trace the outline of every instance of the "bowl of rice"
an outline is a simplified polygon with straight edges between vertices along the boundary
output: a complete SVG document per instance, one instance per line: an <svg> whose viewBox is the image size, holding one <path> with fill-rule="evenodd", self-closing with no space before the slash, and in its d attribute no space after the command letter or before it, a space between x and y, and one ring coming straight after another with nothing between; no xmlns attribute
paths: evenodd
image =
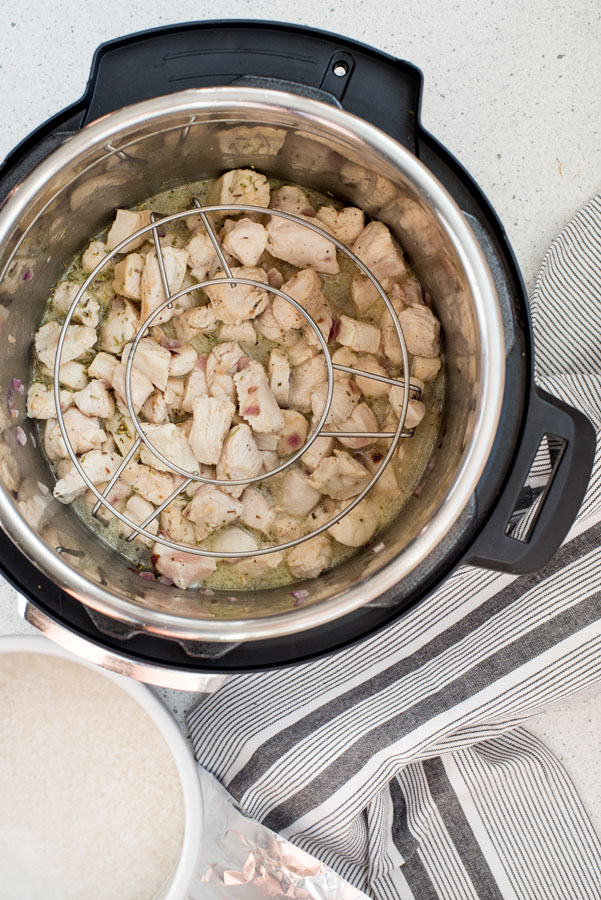
<svg viewBox="0 0 601 900"><path fill-rule="evenodd" d="M181 900L186 897L197 870L202 841L203 805L196 765L188 742L166 707L146 686L78 659L39 635L0 637L0 842L0 879L3 900L143 900Z"/></svg>

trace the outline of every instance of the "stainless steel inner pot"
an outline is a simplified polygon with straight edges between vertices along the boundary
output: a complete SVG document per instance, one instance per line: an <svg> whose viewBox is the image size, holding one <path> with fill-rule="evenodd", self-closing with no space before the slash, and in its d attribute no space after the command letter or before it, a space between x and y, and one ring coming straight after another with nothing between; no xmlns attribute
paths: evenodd
<svg viewBox="0 0 601 900"><path fill-rule="evenodd" d="M449 193L413 155L380 130L334 106L280 91L225 87L184 91L127 107L90 124L41 163L11 194L0 211L0 320L3 342L0 389L10 394L9 410L2 415L0 523L12 540L35 565L71 595L98 612L151 633L192 641L234 641L269 638L308 629L339 617L387 592L437 550L470 500L491 451L497 428L504 386L504 337L501 316L491 275L475 237ZM309 592L305 604L297 607L288 587L239 593L218 616L203 596L141 579L128 562L94 536L72 511L51 498L53 479L35 439L33 423L25 418L25 400L13 378L29 384L33 338L49 294L71 257L113 216L115 207L128 207L161 190L251 165L268 175L304 184L360 208L389 225L429 294L443 328L446 398L435 472L382 535L383 551L360 550L349 562L297 587Z"/></svg>

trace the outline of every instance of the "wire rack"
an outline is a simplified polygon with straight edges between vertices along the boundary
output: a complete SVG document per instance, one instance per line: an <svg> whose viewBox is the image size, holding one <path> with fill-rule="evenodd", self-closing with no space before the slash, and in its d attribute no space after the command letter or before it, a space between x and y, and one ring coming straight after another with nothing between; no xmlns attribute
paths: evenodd
<svg viewBox="0 0 601 900"><path fill-rule="evenodd" d="M202 205L196 198L191 209L161 217L152 212L150 224L129 235L102 259L86 279L75 296L67 314L59 336L54 369L54 394L58 423L69 455L85 484L98 499L92 511L95 517L103 506L132 531L126 540L131 541L140 535L174 550L205 557L232 559L259 556L291 548L329 529L357 506L368 494L391 460L400 439L413 436L413 430L404 430L410 396L421 396L421 389L410 382L408 352L397 313L382 286L369 269L348 247L328 232L302 217L280 210L240 204ZM327 393L324 408L317 424L302 446L272 470L244 479L222 480L201 475L199 471L187 471L168 459L154 446L145 432L134 409L131 392L132 369L139 344L163 310L190 292L220 284L253 286L282 298L294 307L312 329L322 349L327 370ZM102 492L97 487L87 475L73 448L65 425L60 403L60 382L59 373L66 332L79 303L88 288L116 255L124 251L130 241L152 234L165 299L142 323L132 343L126 366L125 381L126 404L137 436ZM327 239L349 258L374 286L392 318L402 355L403 373L399 380L333 362L326 341L318 325L304 307L282 290L261 281L233 276L208 214L222 212L267 214L295 222ZM292 540L248 551L217 551L175 542L160 533L154 534L146 529L191 483L210 484L218 487L248 485L271 478L293 465L307 450L318 437L391 439L390 447L366 486L342 509L325 522L306 534ZM367 378L403 388L403 400L397 430L388 432L346 432L325 430L332 401L335 371ZM159 226L184 219L189 216L199 217L213 245L225 276L194 283L171 295L159 235ZM123 471L134 459L143 443L170 471L184 477L173 492L141 523L136 523L109 502L108 496Z"/></svg>

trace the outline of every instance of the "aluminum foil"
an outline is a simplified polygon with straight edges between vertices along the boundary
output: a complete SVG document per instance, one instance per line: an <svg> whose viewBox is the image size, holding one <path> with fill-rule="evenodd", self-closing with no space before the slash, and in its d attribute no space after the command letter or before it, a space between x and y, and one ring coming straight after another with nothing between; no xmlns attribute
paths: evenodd
<svg viewBox="0 0 601 900"><path fill-rule="evenodd" d="M318 860L259 823L246 817L235 807L231 797L219 782L205 770L199 767L205 811L205 833L200 863L196 881L189 895L189 900L261 900L268 898L287 900L298 898L302 900L369 900L366 895L351 885Z"/></svg>

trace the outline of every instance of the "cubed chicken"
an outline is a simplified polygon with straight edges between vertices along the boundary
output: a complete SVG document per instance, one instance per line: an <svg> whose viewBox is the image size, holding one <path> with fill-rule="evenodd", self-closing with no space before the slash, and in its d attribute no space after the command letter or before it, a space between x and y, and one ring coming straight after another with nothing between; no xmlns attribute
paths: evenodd
<svg viewBox="0 0 601 900"><path fill-rule="evenodd" d="M154 248L146 256L141 282L141 318L144 322L148 316L166 300L159 265ZM184 249L165 247L162 253L167 282L171 296L178 292L182 286L186 271L188 252ZM178 310L175 302L172 307L167 306L154 320L153 324L157 325L169 321Z"/></svg>
<svg viewBox="0 0 601 900"><path fill-rule="evenodd" d="M101 241L92 241L82 255L82 268L86 274L90 274L103 259L104 259L108 252L105 244Z"/></svg>
<svg viewBox="0 0 601 900"><path fill-rule="evenodd" d="M276 451L279 441L279 435L274 433L259 433L253 431L253 437L257 445L258 449L263 450Z"/></svg>
<svg viewBox="0 0 601 900"><path fill-rule="evenodd" d="M251 556L238 560L233 564L236 571L245 576L251 579L265 578L265 575L277 568L285 559L285 551L274 551L273 553L263 554L259 556Z"/></svg>
<svg viewBox="0 0 601 900"><path fill-rule="evenodd" d="M333 316L329 305L323 293L321 280L316 272L312 269L308 268L297 273L284 284L283 291L293 298L306 310L316 323L325 339L329 339L333 325ZM304 320L303 331L307 342L315 346L321 346L312 326ZM275 297L273 303L274 315L278 316L276 301L284 305L296 315L301 316L290 304L280 298ZM281 313L285 312L282 306Z"/></svg>
<svg viewBox="0 0 601 900"><path fill-rule="evenodd" d="M390 384L366 377L356 376L355 380L363 396L373 399L381 397L387 396L390 390ZM370 355L360 355L357 359L354 367L358 369L388 378L388 374L382 365L378 362L376 358Z"/></svg>
<svg viewBox="0 0 601 900"><path fill-rule="evenodd" d="M236 391L233 376L238 369L239 365L245 365L249 358L237 342L228 342L216 346L208 356L206 366L206 375L209 392L212 396L221 397L234 401L236 397Z"/></svg>
<svg viewBox="0 0 601 900"><path fill-rule="evenodd" d="M366 544L374 535L379 525L379 512L374 502L366 498L350 511L337 523L328 529L329 533L341 544L351 547L360 547Z"/></svg>
<svg viewBox="0 0 601 900"><path fill-rule="evenodd" d="M193 498L184 511L184 517L194 523L196 540L200 542L214 532L239 518L242 512L242 503L230 495L220 490L214 485L204 484L197 489Z"/></svg>
<svg viewBox="0 0 601 900"><path fill-rule="evenodd" d="M155 508L153 504L138 494L133 494L127 501L123 510L124 515L137 525L140 525L154 512ZM145 526L145 529L155 536L158 532L158 518L155 518ZM133 529L119 521L119 528L121 535L125 538L129 537L132 533ZM138 535L135 540L148 546L152 546L153 542L151 539L143 535Z"/></svg>
<svg viewBox="0 0 601 900"><path fill-rule="evenodd" d="M408 308L399 314L399 319L409 354L429 358L438 356L440 349L440 323L427 306L422 305Z"/></svg>
<svg viewBox="0 0 601 900"><path fill-rule="evenodd" d="M185 376L194 369L198 358L198 353L192 345L185 343L180 346L170 348L171 358L169 369L169 377L178 377Z"/></svg>
<svg viewBox="0 0 601 900"><path fill-rule="evenodd" d="M340 328L336 339L341 345L349 347L356 352L377 353L380 345L380 329L373 325L342 315L340 319Z"/></svg>
<svg viewBox="0 0 601 900"><path fill-rule="evenodd" d="M105 320L102 325L100 343L101 349L113 354L121 354L126 344L134 338L139 328L140 323L136 307L127 300L116 299L113 303Z"/></svg>
<svg viewBox="0 0 601 900"><path fill-rule="evenodd" d="M110 480L121 463L121 459L119 455L98 450L87 453L80 459L80 463L86 475L94 485L98 485ZM74 464L70 462L64 472L56 483L53 490L54 497L63 503L68 504L85 493L86 485Z"/></svg>
<svg viewBox="0 0 601 900"><path fill-rule="evenodd" d="M224 323L220 325L218 333L219 340L222 342L237 342L243 345L250 346L256 345L257 341L257 334L253 322L249 320L236 325L226 324Z"/></svg>
<svg viewBox="0 0 601 900"><path fill-rule="evenodd" d="M144 227L150 225L151 219L151 210L139 210L117 209L115 220L108 233L106 240L106 248L109 252L129 236ZM142 245L148 238L149 232L132 240L120 249L119 253L129 253Z"/></svg>
<svg viewBox="0 0 601 900"><path fill-rule="evenodd" d="M130 417L116 411L114 416L105 423L105 428L112 436L118 449L122 456L125 456L138 436L134 425Z"/></svg>
<svg viewBox="0 0 601 900"><path fill-rule="evenodd" d="M252 528L264 534L269 534L271 531L276 519L276 513L272 505L266 496L256 488L250 486L244 489L241 498L241 503L240 522L247 527Z"/></svg>
<svg viewBox="0 0 601 900"><path fill-rule="evenodd" d="M153 548L152 557L152 563L158 572L168 578L180 589L194 588L202 586L204 580L216 570L216 560L212 558L184 552L166 547L156 542Z"/></svg>
<svg viewBox="0 0 601 900"><path fill-rule="evenodd" d="M168 473L160 472L146 465L139 463L129 463L124 470L121 477L137 493L156 505L160 505L168 498L175 488L174 476Z"/></svg>
<svg viewBox="0 0 601 900"><path fill-rule="evenodd" d="M368 277L357 271L353 276L351 283L351 297L357 312L362 315L369 311L376 302L385 303L378 291Z"/></svg>
<svg viewBox="0 0 601 900"><path fill-rule="evenodd" d="M214 536L210 542L210 547L213 552L218 553L242 552L246 554L252 553L259 548L259 544L256 538L248 532L243 529L236 526L230 526L223 529ZM230 559L229 562L235 562Z"/></svg>
<svg viewBox="0 0 601 900"><path fill-rule="evenodd" d="M345 244L350 245L356 240L363 230L364 226L364 214L361 209L354 207L347 207L337 210L331 205L321 206L316 215L317 219L326 225L329 231L340 241Z"/></svg>
<svg viewBox="0 0 601 900"><path fill-rule="evenodd" d="M279 544L287 543L300 537L303 533L303 529L299 520L285 513L278 513L272 528L272 533L275 541Z"/></svg>
<svg viewBox="0 0 601 900"><path fill-rule="evenodd" d="M140 300L142 295L142 276L145 262L143 255L136 253L131 253L120 262L115 265L114 270L112 286L116 293L124 297L136 300Z"/></svg>
<svg viewBox="0 0 601 900"><path fill-rule="evenodd" d="M71 321L95 328L99 324L100 308L99 302L89 290L84 293L73 314ZM57 287L52 298L52 304L55 311L62 315L66 316L81 286L80 284L73 282L62 282Z"/></svg>
<svg viewBox="0 0 601 900"><path fill-rule="evenodd" d="M199 281L206 281L216 269L218 265L218 258L213 244L205 228L202 224L200 227L195 230L190 239L186 244L185 248L188 253L188 265L194 277Z"/></svg>
<svg viewBox="0 0 601 900"><path fill-rule="evenodd" d="M311 471L314 471L318 466L320 462L332 453L334 443L334 439L330 437L317 437L316 439L300 458L304 466Z"/></svg>
<svg viewBox="0 0 601 900"><path fill-rule="evenodd" d="M206 288L206 292L210 299L213 311L217 319L227 324L240 324L246 320L253 319L262 313L267 305L268 299L268 292L258 286L237 283L235 286L229 283L210 286ZM232 277L237 277L267 284L267 276L263 269L256 267L247 267L243 266L231 268ZM225 274L221 271L217 271L214 278L222 278Z"/></svg>
<svg viewBox="0 0 601 900"><path fill-rule="evenodd" d="M286 406L289 400L290 390L291 369L289 360L287 354L279 348L275 348L271 350L268 363L269 386L279 406Z"/></svg>
<svg viewBox="0 0 601 900"><path fill-rule="evenodd" d="M236 169L227 172L216 181L210 190L208 199L211 204L219 205L240 204L268 208L270 200L270 190L268 181L264 175L250 169ZM230 211L227 216L235 216L236 212Z"/></svg>
<svg viewBox="0 0 601 900"><path fill-rule="evenodd" d="M286 350L291 366L299 366L304 362L314 356L318 353L318 348L314 345L310 344L304 337L300 337L291 345Z"/></svg>
<svg viewBox="0 0 601 900"><path fill-rule="evenodd" d="M315 211L305 191L300 187L293 185L286 185L281 187L273 193L270 204L271 208L278 209L295 215L313 217L315 216Z"/></svg>
<svg viewBox="0 0 601 900"><path fill-rule="evenodd" d="M160 513L160 528L165 537L176 543L194 545L195 541L195 533L194 524L184 517L183 512L184 507L181 501L175 500Z"/></svg>
<svg viewBox="0 0 601 900"><path fill-rule="evenodd" d="M59 373L59 384L74 391L85 388L89 380L86 373L86 367L81 363L75 361L71 361L60 366ZM43 366L42 374L50 379L54 380L54 370Z"/></svg>
<svg viewBox="0 0 601 900"><path fill-rule="evenodd" d="M97 338L96 330L90 326L71 325L67 327L61 354L61 365L84 356L95 346ZM43 364L51 368L54 366L57 348L62 327L55 321L45 323L35 334L35 348L38 357Z"/></svg>
<svg viewBox="0 0 601 900"><path fill-rule="evenodd" d="M172 423L156 424L144 423L142 429L155 449L171 462L187 472L197 472L198 464L184 431L178 426ZM140 450L140 459L142 463L150 466L159 471L170 471L170 467L161 461L155 454L150 451L146 445L142 444Z"/></svg>
<svg viewBox="0 0 601 900"><path fill-rule="evenodd" d="M99 380L91 380L83 390L76 392L73 396L73 401L78 408L85 416L92 417L109 418L113 416L115 411L115 403L105 384Z"/></svg>
<svg viewBox="0 0 601 900"><path fill-rule="evenodd" d="M235 406L229 399L214 397L197 397L193 403L193 425L189 437L189 441L195 456L199 463L213 465L218 463L221 455L225 438L229 431L235 411Z"/></svg>
<svg viewBox="0 0 601 900"><path fill-rule="evenodd" d="M399 487L393 465L387 465L382 470L381 466L384 458L384 452L376 447L364 450L360 455L372 477L376 472L380 473L377 481L371 490L375 493L390 497L394 496L398 491Z"/></svg>
<svg viewBox="0 0 601 900"><path fill-rule="evenodd" d="M222 450L217 466L217 479L232 480L251 478L261 473L263 464L261 453L258 449L252 436L252 432L249 426L245 424L240 424L231 430L224 442ZM227 489L229 493L239 497L243 491L245 485L238 485Z"/></svg>
<svg viewBox="0 0 601 900"><path fill-rule="evenodd" d="M51 419L56 417L56 409L53 388L43 385L39 382L35 382L30 385L27 396L27 414L29 418L44 419ZM65 390L60 390L60 397L61 410L64 412L73 402L73 395L71 391Z"/></svg>
<svg viewBox="0 0 601 900"><path fill-rule="evenodd" d="M337 258L335 245L325 237L313 231L302 224L277 216L272 216L266 227L268 235L267 250L274 257L285 261L300 268L310 267L319 272L327 274L338 274L340 270Z"/></svg>
<svg viewBox="0 0 601 900"><path fill-rule="evenodd" d="M139 341L134 357L133 367L143 374L156 387L161 391L165 391L171 371L172 356L169 350L159 344L151 338L145 337ZM132 344L128 344L124 347L121 359L122 363L127 363Z"/></svg>
<svg viewBox="0 0 601 900"><path fill-rule="evenodd" d="M269 340L282 346L288 347L297 342L300 337L300 332L295 329L289 329L283 328L273 312L272 304L268 304L263 313L254 320L254 325L257 332L262 336Z"/></svg>
<svg viewBox="0 0 601 900"><path fill-rule="evenodd" d="M379 281L400 278L405 272L405 265L401 249L392 236L386 225L378 221L372 221L363 230L352 246L352 250Z"/></svg>
<svg viewBox="0 0 601 900"><path fill-rule="evenodd" d="M332 498L341 500L348 499L360 493L370 480L370 473L346 451L335 450L334 455L321 461L310 477L310 483L315 489Z"/></svg>
<svg viewBox="0 0 601 900"><path fill-rule="evenodd" d="M379 432L378 422L371 408L365 403L360 403L353 410L349 418L345 421L339 424L336 428L341 432ZM352 449L359 449L373 443L375 439L373 437L357 438L346 438L341 435L338 439L341 444Z"/></svg>
<svg viewBox="0 0 601 900"><path fill-rule="evenodd" d="M71 407L64 412L63 420L73 451L78 454L93 450L99 450L107 437L97 418L90 418L84 415L75 407ZM47 419L44 433L44 449L50 459L66 458L69 456L57 419Z"/></svg>
<svg viewBox="0 0 601 900"><path fill-rule="evenodd" d="M101 351L94 358L88 367L88 374L90 378L100 380L106 385L110 387L113 379L114 371L119 362L116 357L108 353Z"/></svg>
<svg viewBox="0 0 601 900"><path fill-rule="evenodd" d="M296 468L288 468L282 476L280 499L280 505L284 511L303 520L318 504L322 498L321 493L311 483L310 478L303 470Z"/></svg>
<svg viewBox="0 0 601 900"><path fill-rule="evenodd" d="M257 360L249 360L248 364L233 376L238 398L240 415L247 421L255 432L264 433L279 433L284 426L284 420L276 400L270 388L265 370Z"/></svg>
<svg viewBox="0 0 601 900"><path fill-rule="evenodd" d="M132 365L130 381L130 390L133 408L136 414L140 411L144 403L153 392L154 387L151 381L140 371ZM123 408L127 411L126 400L126 389L125 385L126 367L126 363L119 363L115 368L113 374L112 386Z"/></svg>
<svg viewBox="0 0 601 900"><path fill-rule="evenodd" d="M380 322L381 342L380 347L383 354L394 367L402 367L403 363L403 358L399 339L395 325L390 314L386 308L384 308Z"/></svg>
<svg viewBox="0 0 601 900"><path fill-rule="evenodd" d="M245 217L240 219L229 231L223 240L223 248L246 267L256 266L265 249L267 241L267 233L263 225Z"/></svg>
<svg viewBox="0 0 601 900"><path fill-rule="evenodd" d="M161 391L155 390L151 396L147 399L142 407L142 413L147 422L154 424L162 424L168 421L168 409L164 395Z"/></svg>
<svg viewBox="0 0 601 900"><path fill-rule="evenodd" d="M281 461L276 451L264 450L265 451L260 451L262 459L262 468L263 472L270 473L276 468L278 467Z"/></svg>
<svg viewBox="0 0 601 900"><path fill-rule="evenodd" d="M309 424L306 418L300 413L295 410L283 410L282 413L284 421L283 429L281 430L277 447L277 451L280 456L287 456L299 450L306 441L308 432Z"/></svg>
<svg viewBox="0 0 601 900"><path fill-rule="evenodd" d="M198 335L213 332L217 329L217 321L211 306L206 306L196 307L184 311L181 316L177 316L174 321L174 328L176 337L188 342Z"/></svg>
<svg viewBox="0 0 601 900"><path fill-rule="evenodd" d="M405 428L412 429L418 426L422 420L426 411L426 407L420 400L414 399L410 399L404 424ZM404 395L404 387L399 385L391 388L390 395L390 403L398 420L401 413Z"/></svg>
<svg viewBox="0 0 601 900"><path fill-rule="evenodd" d="M441 368L441 361L440 357L430 357L414 356L411 365L411 371L414 376L425 382L430 382L436 379Z"/></svg>
<svg viewBox="0 0 601 900"><path fill-rule="evenodd" d="M333 424L338 426L349 419L361 396L360 392L355 382L348 376L341 375L334 383L333 387L332 400L326 421L326 425ZM314 388L312 395L312 410L315 421L319 420L323 412L327 397L327 384L321 384Z"/></svg>
<svg viewBox="0 0 601 900"><path fill-rule="evenodd" d="M293 369L289 400L289 406L303 413L311 412L313 394L320 387L327 387L327 370L323 354L319 354L308 359Z"/></svg>
<svg viewBox="0 0 601 900"><path fill-rule="evenodd" d="M271 287L281 288L285 280L281 272L277 268L273 267L268 268L265 266L268 282Z"/></svg>
<svg viewBox="0 0 601 900"><path fill-rule="evenodd" d="M181 409L185 412L192 413L195 399L208 396L208 388L206 374L206 357L198 357L195 366L188 375L185 381L185 391Z"/></svg>
<svg viewBox="0 0 601 900"><path fill-rule="evenodd" d="M316 577L330 566L332 557L332 548L331 543L327 536L320 534L288 550L286 554L286 561L291 574L298 579L306 579Z"/></svg>

